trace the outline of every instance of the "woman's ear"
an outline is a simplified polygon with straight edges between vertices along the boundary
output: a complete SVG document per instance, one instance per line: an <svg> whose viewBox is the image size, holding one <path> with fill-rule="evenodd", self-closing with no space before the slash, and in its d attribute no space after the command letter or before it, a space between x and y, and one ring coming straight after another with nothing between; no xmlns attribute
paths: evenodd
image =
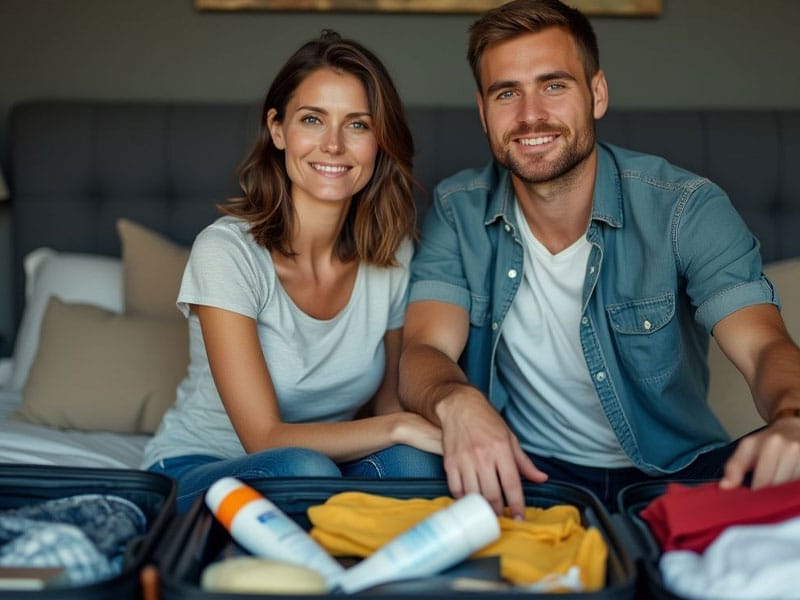
<svg viewBox="0 0 800 600"><path fill-rule="evenodd" d="M285 150L285 141L283 135L282 126L281 122L276 119L277 115L277 109L269 109L267 116L267 127L270 133L271 138L275 147L280 150Z"/></svg>

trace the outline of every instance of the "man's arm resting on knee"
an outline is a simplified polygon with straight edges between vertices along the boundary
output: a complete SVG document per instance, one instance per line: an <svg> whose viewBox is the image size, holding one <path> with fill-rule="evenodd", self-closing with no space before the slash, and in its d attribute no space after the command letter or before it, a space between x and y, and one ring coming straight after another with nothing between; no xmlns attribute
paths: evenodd
<svg viewBox="0 0 800 600"><path fill-rule="evenodd" d="M497 513L501 513L505 500L514 516L524 516L524 501L519 473L534 481L544 481L548 477L536 468L522 450L517 439L485 396L467 380L457 361L466 344L469 328L468 312L461 307L443 302L426 301L410 303L404 328L404 341L400 364L400 397L405 407L421 414L443 428L444 464L451 493L457 497L470 492L478 492L488 499Z"/></svg>

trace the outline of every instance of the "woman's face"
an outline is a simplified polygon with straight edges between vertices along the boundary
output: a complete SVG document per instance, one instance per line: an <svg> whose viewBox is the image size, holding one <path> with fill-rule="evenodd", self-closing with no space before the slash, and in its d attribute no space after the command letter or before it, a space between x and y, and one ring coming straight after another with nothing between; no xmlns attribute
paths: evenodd
<svg viewBox="0 0 800 600"><path fill-rule="evenodd" d="M287 104L283 122L275 121L276 111L272 108L268 113L268 125L273 142L277 148L285 151L286 170L292 183L291 192L293 201L343 202L348 201L367 184L374 170L378 146L373 130L373 118L364 86L354 75L323 68L311 73L297 88Z"/></svg>

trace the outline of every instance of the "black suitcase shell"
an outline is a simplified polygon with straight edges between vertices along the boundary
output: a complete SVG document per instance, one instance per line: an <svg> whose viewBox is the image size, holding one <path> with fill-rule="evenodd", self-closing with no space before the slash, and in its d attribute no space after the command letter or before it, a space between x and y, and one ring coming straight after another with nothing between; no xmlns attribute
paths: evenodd
<svg viewBox="0 0 800 600"><path fill-rule="evenodd" d="M173 480L160 474L126 469L87 468L8 464L0 464L0 510L16 508L73 495L92 493L117 495L133 502L143 511L149 521L146 533L131 542L126 549L121 573L110 579L87 585L47 587L41 590L0 590L0 599L39 599L81 600L104 599L120 600L141 598L140 571L150 559L176 512L176 486Z"/></svg>
<svg viewBox="0 0 800 600"><path fill-rule="evenodd" d="M579 508L584 525L597 527L603 535L609 549L606 588L597 592L587 593L534 594L525 591L457 592L425 591L378 593L368 590L351 595L379 597L383 599L440 598L465 595L474 600L492 600L496 598L524 595L538 598L581 599L610 598L623 600L635 597L636 573L633 561L614 530L609 515L593 494L580 487L566 484L544 483L540 484L523 484L527 506L547 507L558 504L571 504ZM157 557L163 600L178 599L208 600L262 598L294 600L321 596L233 594L203 591L199 584L202 570L234 542L226 530L219 524L200 498L188 512L175 521L167 536L169 543L161 546ZM439 480L348 480L335 478L251 479L247 483L263 494L308 531L310 524L305 513L310 506L320 504L337 492L358 491L404 499L415 497L430 498L450 495L445 481ZM344 599L345 594L330 594Z"/></svg>

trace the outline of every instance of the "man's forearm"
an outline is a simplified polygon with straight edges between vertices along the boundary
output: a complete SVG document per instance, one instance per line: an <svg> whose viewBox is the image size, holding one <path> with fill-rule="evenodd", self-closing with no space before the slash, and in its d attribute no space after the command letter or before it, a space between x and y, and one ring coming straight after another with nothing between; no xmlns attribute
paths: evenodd
<svg viewBox="0 0 800 600"><path fill-rule="evenodd" d="M400 359L400 384L399 389L401 402L404 408L421 414L437 425L441 425L436 409L440 401L452 393L456 388L471 387L461 368L446 354L429 345L415 343L407 346Z"/></svg>
<svg viewBox="0 0 800 600"><path fill-rule="evenodd" d="M771 344L764 349L761 354L754 383L754 395L758 411L767 422L773 421L780 411L788 409L800 409L800 349L789 339L782 339Z"/></svg>

